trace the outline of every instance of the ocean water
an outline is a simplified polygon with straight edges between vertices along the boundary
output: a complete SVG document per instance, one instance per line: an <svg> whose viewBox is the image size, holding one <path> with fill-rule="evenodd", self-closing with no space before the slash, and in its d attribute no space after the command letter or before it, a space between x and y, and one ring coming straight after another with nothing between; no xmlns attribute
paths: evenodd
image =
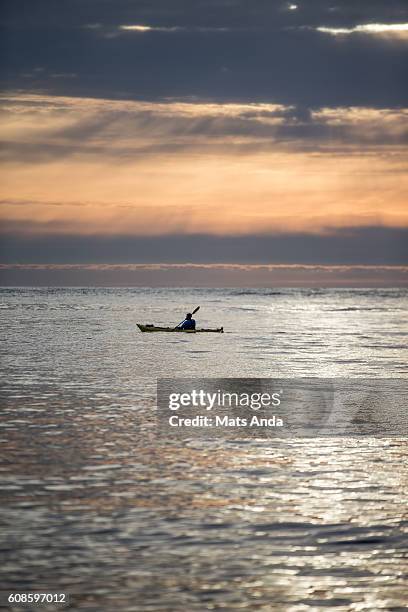
<svg viewBox="0 0 408 612"><path fill-rule="evenodd" d="M278 377L407 378L408 290L396 289L125 289L1 289L1 333L2 397L0 417L1 463L0 549L2 589L67 591L71 596L71 610L119 611L238 610L403 610L406 603L407 503L407 449L405 437L250 440L162 440L157 435L155 419L156 377ZM224 326L225 334L141 334L135 322L175 325L198 304L197 324L204 327Z"/></svg>

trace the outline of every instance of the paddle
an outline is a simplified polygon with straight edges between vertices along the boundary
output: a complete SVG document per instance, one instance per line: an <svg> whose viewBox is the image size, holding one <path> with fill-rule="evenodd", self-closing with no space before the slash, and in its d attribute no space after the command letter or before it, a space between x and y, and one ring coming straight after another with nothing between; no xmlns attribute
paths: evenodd
<svg viewBox="0 0 408 612"><path fill-rule="evenodd" d="M192 316L193 315L200 309L200 306L196 307L192 312ZM181 323L183 323L185 319L182 319L184 320L180 322L174 329L177 329Z"/></svg>

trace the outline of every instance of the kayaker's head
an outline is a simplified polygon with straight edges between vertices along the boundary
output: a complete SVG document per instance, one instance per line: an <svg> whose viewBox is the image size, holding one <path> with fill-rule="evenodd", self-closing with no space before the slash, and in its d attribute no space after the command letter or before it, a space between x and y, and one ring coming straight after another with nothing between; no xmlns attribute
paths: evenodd
<svg viewBox="0 0 408 612"><path fill-rule="evenodd" d="M192 315L191 313L187 313L186 315L186 319L188 320L192 319Z"/></svg>

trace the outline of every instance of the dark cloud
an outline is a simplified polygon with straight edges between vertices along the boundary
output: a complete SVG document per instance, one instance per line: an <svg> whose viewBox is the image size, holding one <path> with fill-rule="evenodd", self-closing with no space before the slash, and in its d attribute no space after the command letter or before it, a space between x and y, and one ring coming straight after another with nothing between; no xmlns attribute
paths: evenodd
<svg viewBox="0 0 408 612"><path fill-rule="evenodd" d="M204 27L282 27L297 24L315 25L323 22L335 25L349 25L369 21L398 21L404 19L407 14L406 0L372 0L368 2L355 2L355 0L336 0L332 2L325 0L309 0L301 2L287 2L283 0L193 0L98 0L59 0L57 4L52 0L38 0L34 3L30 0L2 0L2 21L15 27L59 27L67 25L72 27L93 24L110 25L144 23L159 26ZM290 4L296 4L299 8L294 11L288 10Z"/></svg>
<svg viewBox="0 0 408 612"><path fill-rule="evenodd" d="M165 266L111 266L107 265L95 266L57 266L53 265L33 266L0 266L0 286L25 286L62 287L66 286L147 287L253 287L360 287L364 293L367 287L408 287L408 267L392 266L260 266L255 265L239 266L229 265L207 266L203 265ZM394 295L400 297L400 292L396 289ZM280 292L274 294L279 297Z"/></svg>
<svg viewBox="0 0 408 612"><path fill-rule="evenodd" d="M1 242L0 263L151 263L155 262L228 263L324 264L408 265L408 229L399 229L379 227L333 229L325 235L284 233L267 235L238 236L182 235L148 236L110 236L46 235L30 236L9 232L3 236Z"/></svg>
<svg viewBox="0 0 408 612"><path fill-rule="evenodd" d="M170 155L186 148L216 153L226 149L247 152L289 143L292 148L319 151L328 143L335 143L331 151L334 155L350 145L358 145L363 153L381 145L404 145L407 135L400 122L389 129L385 116L357 127L346 118L335 123L313 112L324 107L358 107L398 109L408 106L407 41L359 34L340 39L316 30L319 26L351 29L364 23L408 23L407 0L373 0L365 3L352 0L311 0L296 3L300 8L290 11L285 0L35 0L2 0L0 17L2 54L0 81L4 88L60 96L157 101L172 99L199 102L270 102L287 106L274 112L245 110L236 116L164 116L152 111L137 112L134 116L113 110L84 116L83 110L73 108L71 123L7 144L2 159L22 162L47 162L77 154L98 156L105 152L120 161L124 157L140 158L166 152ZM24 236L17 225L3 234L1 260L5 262L149 262L154 261L237 262L398 264L407 263L408 230L376 227L339 230L325 236L305 234L218 237L209 235L142 237L60 236L51 222L50 235ZM149 25L153 30L142 32L120 30L120 25ZM26 104L44 109L44 101L30 100ZM266 122L281 117L282 123ZM142 139L138 147L135 134ZM231 141L236 136L239 146Z"/></svg>
<svg viewBox="0 0 408 612"><path fill-rule="evenodd" d="M365 154L378 151L379 146L395 146L395 153L407 143L407 114L405 110L354 108L325 109L312 112L304 107L271 105L233 105L156 103L80 100L40 96L41 107L36 96L3 98L2 116L6 127L8 121L15 122L19 117L31 119L30 130L22 128L14 141L0 141L0 159L4 161L18 161L22 163L43 163L76 155L91 157L103 156L111 158L113 163L129 159L135 160L157 155L183 153L240 154L255 152L277 151L277 146L284 146L286 150L323 152L327 149L330 154L353 154L351 147L364 147ZM52 119L56 125L44 122L44 117Z"/></svg>
<svg viewBox="0 0 408 612"><path fill-rule="evenodd" d="M220 100L268 100L296 105L302 108L337 105L399 106L407 103L406 66L407 44L365 36L349 37L346 43L313 30L317 26L349 27L368 22L408 22L408 7L402 0L355 3L343 0L331 4L321 0L299 3L299 10L289 12L287 2L264 0L232 0L228 2L204 0L164 0L152 2L121 0L62 0L57 3L50 0L14 0L3 2L2 14L3 30L3 85L10 88L42 89L56 94L155 99L168 96L209 98ZM146 24L158 30L120 33L119 25Z"/></svg>

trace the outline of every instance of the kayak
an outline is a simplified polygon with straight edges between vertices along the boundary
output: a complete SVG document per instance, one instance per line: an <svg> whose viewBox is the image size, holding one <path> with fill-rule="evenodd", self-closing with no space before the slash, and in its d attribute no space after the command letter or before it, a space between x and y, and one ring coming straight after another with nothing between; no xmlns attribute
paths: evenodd
<svg viewBox="0 0 408 612"><path fill-rule="evenodd" d="M137 324L137 326L141 332L173 332L196 333L204 333L202 332L210 333L224 333L223 327L216 329L207 329L185 330L181 329L172 327L161 327L148 324L144 325L142 324Z"/></svg>

